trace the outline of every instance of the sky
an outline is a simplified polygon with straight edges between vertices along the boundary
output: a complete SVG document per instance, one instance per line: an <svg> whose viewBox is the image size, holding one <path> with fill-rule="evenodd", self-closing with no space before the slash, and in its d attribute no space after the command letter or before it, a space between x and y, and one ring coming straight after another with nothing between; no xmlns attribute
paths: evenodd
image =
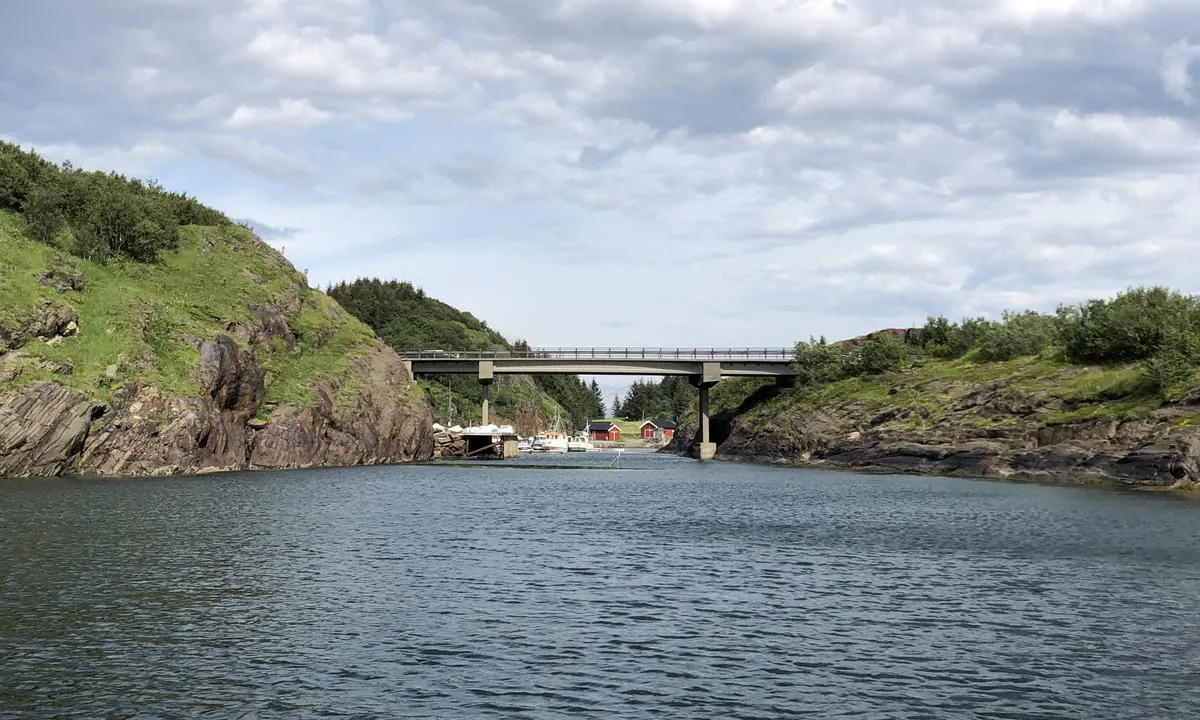
<svg viewBox="0 0 1200 720"><path fill-rule="evenodd" d="M75 165L153 178L249 222L318 286L364 276L403 279L535 346L786 346L811 336L849 337L882 327L921 325L928 315L997 316L1004 309L1047 309L1147 283L1199 292L1200 16L1194 0L425 0L49 0L9 1L0 28L0 136Z"/></svg>

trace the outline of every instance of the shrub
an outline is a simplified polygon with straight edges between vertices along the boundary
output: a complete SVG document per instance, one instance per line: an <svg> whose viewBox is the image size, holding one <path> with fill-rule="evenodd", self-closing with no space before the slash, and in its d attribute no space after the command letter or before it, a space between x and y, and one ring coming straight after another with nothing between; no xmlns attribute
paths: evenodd
<svg viewBox="0 0 1200 720"><path fill-rule="evenodd" d="M900 369L903 365L907 356L907 348L901 340L889 333L880 333L875 335L862 345L858 354L859 372L869 374L879 374Z"/></svg>
<svg viewBox="0 0 1200 720"><path fill-rule="evenodd" d="M985 330L979 344L979 359L986 361L1005 361L1018 357L1035 355L1043 351L1053 343L1056 331L1055 318L1032 311L1014 313L1006 311L1001 323L993 324Z"/></svg>
<svg viewBox="0 0 1200 720"><path fill-rule="evenodd" d="M811 339L806 342L798 342L795 347L795 357L796 381L798 385L813 385L836 381L846 376L847 353L844 348L827 344L825 337L818 339Z"/></svg>
<svg viewBox="0 0 1200 720"><path fill-rule="evenodd" d="M968 318L958 323L953 323L941 316L929 318L919 334L920 344L925 350L936 357L947 359L953 359L961 357L979 344L995 324L983 318Z"/></svg>
<svg viewBox="0 0 1200 720"><path fill-rule="evenodd" d="M221 225L230 223L224 215L183 194L167 193L157 182L126 178L118 174L80 171L68 163L58 166L14 145L0 142L0 208L23 212L28 234L41 242L52 243L63 228L70 228L76 237L78 253L97 260L119 255L146 262L155 261L158 252L177 247L179 226L189 224Z"/></svg>
<svg viewBox="0 0 1200 720"><path fill-rule="evenodd" d="M1077 306L1060 306L1057 313L1059 338L1070 361L1084 363L1115 363L1142 360L1152 357L1165 347L1169 336L1195 334L1200 328L1200 306L1196 299L1162 287L1132 289L1111 300L1092 300Z"/></svg>
<svg viewBox="0 0 1200 720"><path fill-rule="evenodd" d="M1196 334L1176 328L1167 328L1162 339L1162 343L1155 355L1147 360L1144 365L1145 377L1163 399L1167 399L1175 387L1190 377L1200 360L1200 339Z"/></svg>

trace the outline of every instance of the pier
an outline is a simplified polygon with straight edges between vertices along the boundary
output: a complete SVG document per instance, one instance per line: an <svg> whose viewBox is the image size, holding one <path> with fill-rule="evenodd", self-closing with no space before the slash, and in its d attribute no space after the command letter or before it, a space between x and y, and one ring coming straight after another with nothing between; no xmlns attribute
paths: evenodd
<svg viewBox="0 0 1200 720"><path fill-rule="evenodd" d="M792 364L794 355L792 348L634 348L558 347L511 351L456 351L432 349L399 351L414 377L424 375L475 375L483 389L482 409L483 423L487 424L489 415L489 388L497 375L579 374L588 375L666 375L686 376L699 393L699 411L700 459L711 460L717 448L709 438L709 389L725 377L769 377L788 382L796 375Z"/></svg>

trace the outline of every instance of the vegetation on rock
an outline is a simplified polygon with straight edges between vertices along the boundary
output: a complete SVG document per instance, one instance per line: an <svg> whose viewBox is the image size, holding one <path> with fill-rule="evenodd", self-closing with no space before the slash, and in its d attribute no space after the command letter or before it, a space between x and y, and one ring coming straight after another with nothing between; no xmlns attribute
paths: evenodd
<svg viewBox="0 0 1200 720"><path fill-rule="evenodd" d="M510 342L475 316L426 295L424 291L408 282L370 278L361 278L329 287L326 291L351 313L372 327L386 343L396 350L438 349L443 350L529 350L529 345L523 341ZM603 416L603 403L596 385L587 386L576 376L545 375L528 378L501 375L491 389L489 401L496 414L519 425L527 432L557 415L576 428L582 427L589 419ZM454 422L475 423L481 414L482 391L478 382L470 376L433 376L419 381L437 417L449 421L447 407L454 408Z"/></svg>
<svg viewBox="0 0 1200 720"><path fill-rule="evenodd" d="M1053 316L1030 311L1004 313L1000 322L971 317L955 323L944 317L930 317L924 327L911 331L885 331L850 341L830 343L823 338L799 342L794 350L798 386L813 387L852 378L879 375L942 360L967 359L974 363L998 363L1025 357L1036 357L1066 365L1084 366L1139 363L1143 381L1134 391L1156 394L1167 401L1187 383L1200 363L1200 299L1163 288L1134 288L1110 300L1097 299L1073 306L1061 306Z"/></svg>
<svg viewBox="0 0 1200 720"><path fill-rule="evenodd" d="M1005 313L1001 320L930 318L923 328L889 330L834 344L819 338L796 344L794 390L761 381L721 382L713 392L713 435L722 456L820 463L839 467L955 474L1115 480L1136 485L1200 486L1200 300L1164 288L1134 288L1111 299L1060 307L1055 314Z"/></svg>
<svg viewBox="0 0 1200 720"><path fill-rule="evenodd" d="M429 409L411 391L401 362L372 332L323 293L308 287L305 276L254 234L194 200L138 180L53 165L13 146L0 144L0 474L152 474L249 467L293 467L391 462L429 456Z"/></svg>
<svg viewBox="0 0 1200 720"><path fill-rule="evenodd" d="M81 170L68 163L56 165L15 145L0 142L0 209L21 214L25 231L30 237L87 259L103 261L113 257L124 257L146 262L155 260L160 252L177 248L180 237L180 228L190 225L221 226L231 224L227 217L184 194L169 192L155 182L129 178L118 174Z"/></svg>

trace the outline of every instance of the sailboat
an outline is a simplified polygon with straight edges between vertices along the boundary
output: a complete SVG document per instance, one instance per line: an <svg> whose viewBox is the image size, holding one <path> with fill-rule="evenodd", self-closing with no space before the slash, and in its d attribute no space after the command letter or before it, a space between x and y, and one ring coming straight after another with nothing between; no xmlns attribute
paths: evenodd
<svg viewBox="0 0 1200 720"><path fill-rule="evenodd" d="M569 449L567 436L562 429L562 420L557 411L550 430L539 433L534 439L530 449L534 452L557 453L566 453Z"/></svg>

